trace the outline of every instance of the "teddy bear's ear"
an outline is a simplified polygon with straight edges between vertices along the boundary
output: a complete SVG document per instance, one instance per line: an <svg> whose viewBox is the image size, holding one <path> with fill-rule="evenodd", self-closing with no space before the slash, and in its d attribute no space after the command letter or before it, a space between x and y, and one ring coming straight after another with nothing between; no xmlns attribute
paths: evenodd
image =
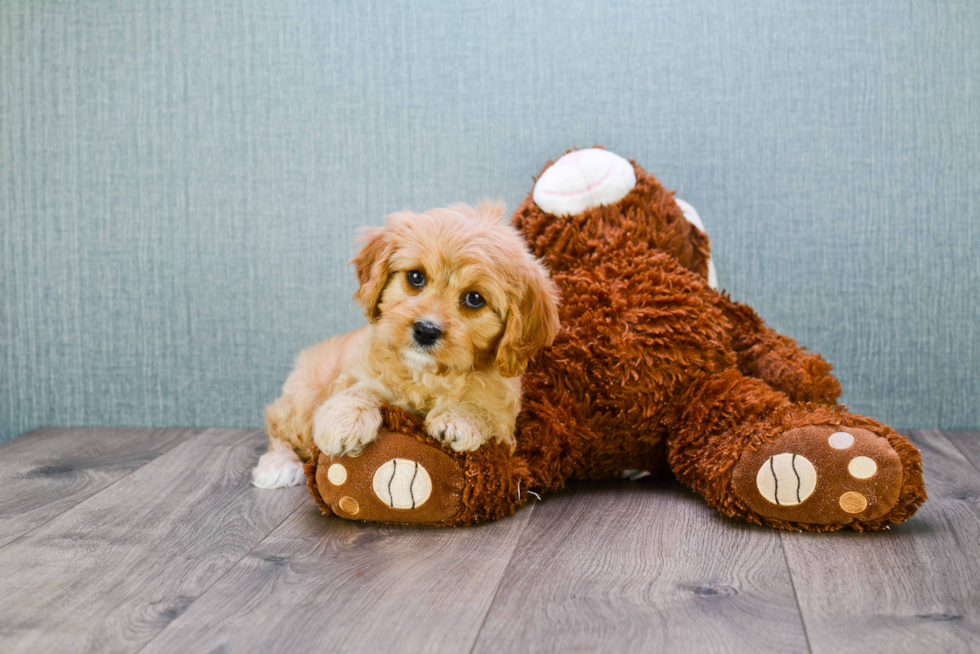
<svg viewBox="0 0 980 654"><path fill-rule="evenodd" d="M349 263L354 265L358 280L359 286L353 297L364 309L369 320L373 320L381 314L378 308L381 295L388 277L388 260L392 249L389 242L386 228L375 227L365 230L362 234L360 240L364 242L362 249Z"/></svg>
<svg viewBox="0 0 980 654"><path fill-rule="evenodd" d="M517 291L509 301L504 332L497 346L495 364L503 376L512 377L523 374L530 359L544 347L551 345L559 329L558 304L558 292L554 283L542 265L535 261L528 254L528 264L518 283Z"/></svg>
<svg viewBox="0 0 980 654"><path fill-rule="evenodd" d="M591 207L615 204L628 194L637 184L635 169L627 159L599 147L568 152L544 171L535 184L532 196L535 203L543 212L557 216L575 215Z"/></svg>

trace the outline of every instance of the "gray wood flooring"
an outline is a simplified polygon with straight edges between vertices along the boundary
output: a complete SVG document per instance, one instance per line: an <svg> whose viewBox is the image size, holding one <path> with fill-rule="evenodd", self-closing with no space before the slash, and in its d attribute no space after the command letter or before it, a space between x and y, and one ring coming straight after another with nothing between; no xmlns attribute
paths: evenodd
<svg viewBox="0 0 980 654"><path fill-rule="evenodd" d="M924 454L929 501L910 522L881 533L793 534L748 525L720 517L692 493L671 482L578 483L499 522L470 528L436 529L363 524L322 517L304 488L265 492L250 487L248 471L265 445L260 431L223 429L40 429L0 446L0 652L395 651L496 652L518 651L685 652L980 652L980 432L908 432Z"/></svg>

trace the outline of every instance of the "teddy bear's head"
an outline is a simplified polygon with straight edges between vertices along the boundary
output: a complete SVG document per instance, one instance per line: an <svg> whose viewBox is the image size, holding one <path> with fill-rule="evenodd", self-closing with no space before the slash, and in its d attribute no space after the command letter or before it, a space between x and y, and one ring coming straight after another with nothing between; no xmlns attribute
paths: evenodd
<svg viewBox="0 0 980 654"><path fill-rule="evenodd" d="M566 270L582 264L594 251L596 242L645 242L648 246L671 253L682 265L714 282L710 260L710 248L703 224L693 207L675 197L658 180L633 162L600 147L572 150L557 160L546 164L536 181L534 188L514 214L513 223L527 238L531 249L555 271Z"/></svg>

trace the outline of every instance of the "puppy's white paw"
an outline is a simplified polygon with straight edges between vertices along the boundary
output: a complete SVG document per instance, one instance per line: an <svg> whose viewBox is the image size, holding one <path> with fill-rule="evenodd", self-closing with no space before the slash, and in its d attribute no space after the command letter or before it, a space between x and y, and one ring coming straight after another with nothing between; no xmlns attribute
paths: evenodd
<svg viewBox="0 0 980 654"><path fill-rule="evenodd" d="M256 466L252 471L252 484L259 488L268 489L292 487L300 485L306 481L302 462L297 454L289 447L272 449L261 456Z"/></svg>
<svg viewBox="0 0 980 654"><path fill-rule="evenodd" d="M341 393L330 398L315 412L313 424L313 440L322 453L332 456L347 455L360 452L366 444L375 439L382 420L379 407L361 398Z"/></svg>
<svg viewBox="0 0 980 654"><path fill-rule="evenodd" d="M447 444L455 451L476 451L486 440L473 420L464 413L453 411L431 412L426 420L426 431L433 438Z"/></svg>

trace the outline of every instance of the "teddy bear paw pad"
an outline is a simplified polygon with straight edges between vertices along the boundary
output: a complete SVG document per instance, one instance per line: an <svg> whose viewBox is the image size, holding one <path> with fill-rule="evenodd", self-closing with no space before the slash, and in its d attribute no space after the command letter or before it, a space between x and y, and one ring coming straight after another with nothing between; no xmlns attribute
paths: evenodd
<svg viewBox="0 0 980 654"><path fill-rule="evenodd" d="M365 521L434 524L454 517L460 511L465 480L461 467L452 456L438 446L402 434L385 432L354 456L329 456L320 452L315 477L317 490L325 504L339 517Z"/></svg>
<svg viewBox="0 0 980 654"><path fill-rule="evenodd" d="M789 430L754 451L746 452L735 466L733 477L733 491L750 509L762 517L809 524L844 524L858 520L871 520L885 515L898 502L903 475L900 459L887 440L865 429L827 425L810 425Z"/></svg>
<svg viewBox="0 0 980 654"><path fill-rule="evenodd" d="M431 495L432 487L431 478L425 468L416 461L400 458L396 458L388 461L378 468L374 474L372 487L376 496L390 508L407 510L416 509L424 505Z"/></svg>

